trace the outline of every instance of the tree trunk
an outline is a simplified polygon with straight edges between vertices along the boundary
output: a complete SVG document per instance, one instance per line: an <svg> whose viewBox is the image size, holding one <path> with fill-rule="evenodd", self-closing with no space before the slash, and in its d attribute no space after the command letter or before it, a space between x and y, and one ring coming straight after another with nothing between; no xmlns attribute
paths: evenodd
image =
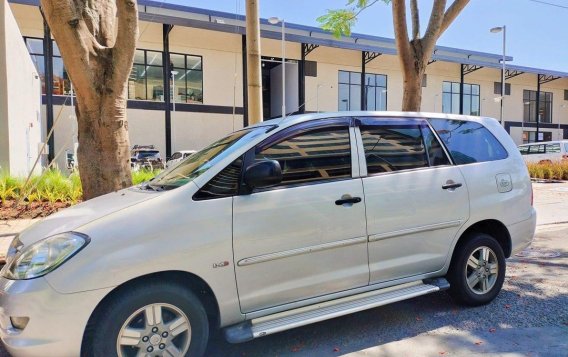
<svg viewBox="0 0 568 357"><path fill-rule="evenodd" d="M127 81L131 71L138 33L138 13L136 0L41 0L42 10L60 50L65 67L74 86L77 98L76 113L78 124L78 163L83 189L83 199L88 199L127 187L132 185L130 166L128 127L126 116L127 92Z"/></svg>
<svg viewBox="0 0 568 357"><path fill-rule="evenodd" d="M422 90L422 79L424 72L424 70L418 73L413 69L408 70L404 70L403 73L404 88L403 93L402 107L402 111L418 112L421 110Z"/></svg>
<svg viewBox="0 0 568 357"><path fill-rule="evenodd" d="M82 104L79 100L75 110L78 121L78 136L80 144L77 151L79 172L81 173L81 180L83 188L83 195L85 199L92 198L109 192L109 188L115 190L131 186L132 182L130 167L130 148L128 132L128 124L125 111L126 105L125 95L118 98L111 96L104 96L100 98L100 105L95 108L90 108Z"/></svg>
<svg viewBox="0 0 568 357"><path fill-rule="evenodd" d="M249 124L255 124L263 121L262 91L261 58L260 31L258 4L258 0L247 0L246 9L246 32L247 54L247 67L248 103L242 103L248 106L248 112Z"/></svg>

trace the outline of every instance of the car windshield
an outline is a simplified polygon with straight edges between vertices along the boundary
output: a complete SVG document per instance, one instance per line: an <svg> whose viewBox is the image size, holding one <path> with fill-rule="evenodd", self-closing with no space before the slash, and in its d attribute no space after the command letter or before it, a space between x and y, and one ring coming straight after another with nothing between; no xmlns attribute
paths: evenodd
<svg viewBox="0 0 568 357"><path fill-rule="evenodd" d="M256 137L267 132L272 126L260 126L235 132L217 141L203 149L193 154L188 157L178 165L164 171L151 181L147 186L154 189L173 189L184 185L198 177L235 150L236 150Z"/></svg>

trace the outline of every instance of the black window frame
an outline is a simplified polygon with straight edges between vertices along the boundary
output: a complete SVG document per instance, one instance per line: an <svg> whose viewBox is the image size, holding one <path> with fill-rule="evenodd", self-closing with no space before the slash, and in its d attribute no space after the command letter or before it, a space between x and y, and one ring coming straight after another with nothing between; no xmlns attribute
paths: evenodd
<svg viewBox="0 0 568 357"><path fill-rule="evenodd" d="M481 87L479 84L469 83L463 83L464 92L463 96L461 93L460 86L460 82L443 81L442 86L442 113L449 114L459 114L459 99L458 102L458 108L453 108L453 96L456 95L462 99L463 103L463 114L473 116L481 116L481 99L480 95ZM448 95L450 96L450 110L448 111L445 110L444 101L444 97ZM477 100L478 108L478 113L472 113L473 103L474 98ZM465 103L465 97L469 97L469 101L470 105L469 108L466 108ZM450 88L449 92L444 89L446 83L448 83ZM477 87L477 94L473 94L473 86ZM469 93L465 93L466 91L466 86L470 86ZM454 91L454 87L458 87L458 91Z"/></svg>
<svg viewBox="0 0 568 357"><path fill-rule="evenodd" d="M239 187L239 195L248 195L253 193L307 186L315 185L348 180L353 179L353 170L354 160L359 158L354 158L352 149L354 144L351 140L351 134L349 129L353 126L353 119L346 117L339 117L337 118L329 118L309 121L297 124L284 129L265 139L249 150L245 155L243 167L241 174L241 181ZM277 185L266 188L254 189L249 188L244 181L244 173L248 167L257 162L256 155L265 149L284 141L297 136L317 130L332 129L334 128L345 128L348 132L350 151L350 173L349 177L338 177L321 180L297 183L281 183Z"/></svg>
<svg viewBox="0 0 568 357"><path fill-rule="evenodd" d="M164 92L163 83L163 75L164 71L163 60L163 51L152 50L148 49L137 48L135 51L143 52L143 63L133 61L131 72L130 71L128 82L128 90L127 97L129 101L146 101L151 102L164 103L166 100L156 100L148 97L148 77L147 73L149 68L150 67L154 69L159 68L161 73L162 81L162 97ZM135 66L143 66L144 68L145 74L143 78L144 80L144 98L140 99L136 98L130 98L130 81L131 81ZM161 65L148 64L148 52L157 53L159 57L162 61Z"/></svg>
<svg viewBox="0 0 568 357"><path fill-rule="evenodd" d="M537 91L528 89L523 89L523 121L526 123L536 123L536 97ZM539 97L540 104L539 105L539 109L544 113L542 117L539 121L539 123L552 123L553 117L553 92L549 92L541 91Z"/></svg>
<svg viewBox="0 0 568 357"><path fill-rule="evenodd" d="M63 81L63 89L62 93L52 93L52 95L57 96L67 96L71 95L71 84L69 76L66 70L56 42L52 39L53 52L52 55L52 71L54 76L53 81L55 78L56 73L55 70L56 60L62 61L61 62L63 73L63 77L61 78ZM45 55L44 40L45 39L31 36L22 36L30 57L33 56L42 60L42 65L44 65ZM41 42L41 53L37 52L31 52L32 48L28 45L28 40L32 40ZM44 73L41 73L40 69L36 66L36 70L40 76L42 83L42 95L46 95L47 88L45 84L45 72L46 68L44 68ZM67 94L65 91L67 86L69 90L68 90ZM54 90L55 88L55 82L54 84Z"/></svg>
<svg viewBox="0 0 568 357"><path fill-rule="evenodd" d="M339 101L341 96L339 96L341 85L348 85L348 98L351 98L351 94L352 86L358 87L360 92L364 91L365 102L366 108L355 109L351 109L351 99L347 103L347 107L346 111L353 111L364 110L379 111L387 109L388 99L388 75L385 74L365 72L365 81L367 81L368 76L374 76L374 85L361 83L360 84L361 72L341 70L338 70L338 110L340 105ZM375 91L375 102L373 108L369 108L369 105L367 97L368 89L372 87ZM381 106L384 105L384 109L380 108L377 108L376 98L377 94L376 91L380 89L382 94L384 92L385 101L381 102ZM377 85L377 77L384 77L385 86ZM341 73L345 73L349 79L346 83L341 80ZM352 75L359 79L355 82L351 82ZM361 96L359 96L356 106L360 108L360 100Z"/></svg>
<svg viewBox="0 0 568 357"><path fill-rule="evenodd" d="M187 97L188 85L188 80L187 71L195 71L201 73L201 101L187 102L187 98L185 101L176 102L176 103L189 104L204 104L204 83L203 56L199 55L189 54L174 52L170 52L170 70L185 73L184 78L184 86L186 98ZM178 66L174 66L174 62L172 62L171 57L173 55L180 56L184 56L184 69ZM188 68L188 57L192 57L199 58L199 69L193 68ZM170 72L170 81L172 81L172 75ZM176 86L178 89L178 80L176 80ZM172 88L172 96L176 95L175 94Z"/></svg>
<svg viewBox="0 0 568 357"><path fill-rule="evenodd" d="M367 170L367 177L387 175L435 168L440 167L454 166L455 165L451 156L438 134L426 119L418 118L405 118L363 117L357 119L357 125L360 130L364 127L381 126L390 127L407 128L416 127L420 129L421 141L425 151L427 166L408 169L397 170L388 172L369 173L365 151L363 155L365 158L365 162L358 165L363 165ZM425 130L429 130L430 132L438 143L448 163L443 165L434 165L431 161L430 149L429 148L425 141ZM361 132L361 141L363 138ZM362 141L363 149L364 151L364 145Z"/></svg>

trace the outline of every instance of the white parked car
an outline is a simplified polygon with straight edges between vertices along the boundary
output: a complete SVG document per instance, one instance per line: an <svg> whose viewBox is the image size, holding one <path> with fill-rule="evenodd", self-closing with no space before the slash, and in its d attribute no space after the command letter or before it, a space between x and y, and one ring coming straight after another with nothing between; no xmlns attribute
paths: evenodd
<svg viewBox="0 0 568 357"><path fill-rule="evenodd" d="M554 141L525 144L521 145L518 147L521 154L527 163L545 163L563 161L568 160L568 140L564 140L562 141Z"/></svg>
<svg viewBox="0 0 568 357"><path fill-rule="evenodd" d="M176 165L188 157L196 152L196 150L181 150L183 151L178 151L173 154L167 162L166 164L166 168L169 168Z"/></svg>
<svg viewBox="0 0 568 357"><path fill-rule="evenodd" d="M228 135L167 170L148 183L89 200L48 217L21 233L13 242L0 278L0 336L12 356L203 356L211 327L223 329L228 342L240 342L323 320L446 289L457 302L472 306L489 303L497 296L504 282L506 259L528 246L533 238L536 220L528 171L515 144L495 119L435 114L374 112L348 112L291 116L284 120L271 120Z"/></svg>

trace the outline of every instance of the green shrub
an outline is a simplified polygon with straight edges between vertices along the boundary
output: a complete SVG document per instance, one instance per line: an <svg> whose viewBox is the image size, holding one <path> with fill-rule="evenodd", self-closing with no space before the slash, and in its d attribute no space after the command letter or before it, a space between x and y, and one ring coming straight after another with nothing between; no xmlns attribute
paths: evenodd
<svg viewBox="0 0 568 357"><path fill-rule="evenodd" d="M562 180L568 180L568 162L561 161L561 162L527 163L530 176L533 178L541 179Z"/></svg>
<svg viewBox="0 0 568 357"><path fill-rule="evenodd" d="M147 170L143 169L138 171L132 172L132 177L133 185L137 185L141 183L149 181L162 171L160 170Z"/></svg>
<svg viewBox="0 0 568 357"><path fill-rule="evenodd" d="M58 202L74 204L82 200L82 192L81 181L78 173L74 172L67 176L59 170L51 169L45 171L42 175L32 176L26 185L26 178L16 178L4 173L0 173L0 202L11 200L16 200L24 202L45 202L54 203ZM158 174L161 170L141 170L132 173L133 186L148 181Z"/></svg>

